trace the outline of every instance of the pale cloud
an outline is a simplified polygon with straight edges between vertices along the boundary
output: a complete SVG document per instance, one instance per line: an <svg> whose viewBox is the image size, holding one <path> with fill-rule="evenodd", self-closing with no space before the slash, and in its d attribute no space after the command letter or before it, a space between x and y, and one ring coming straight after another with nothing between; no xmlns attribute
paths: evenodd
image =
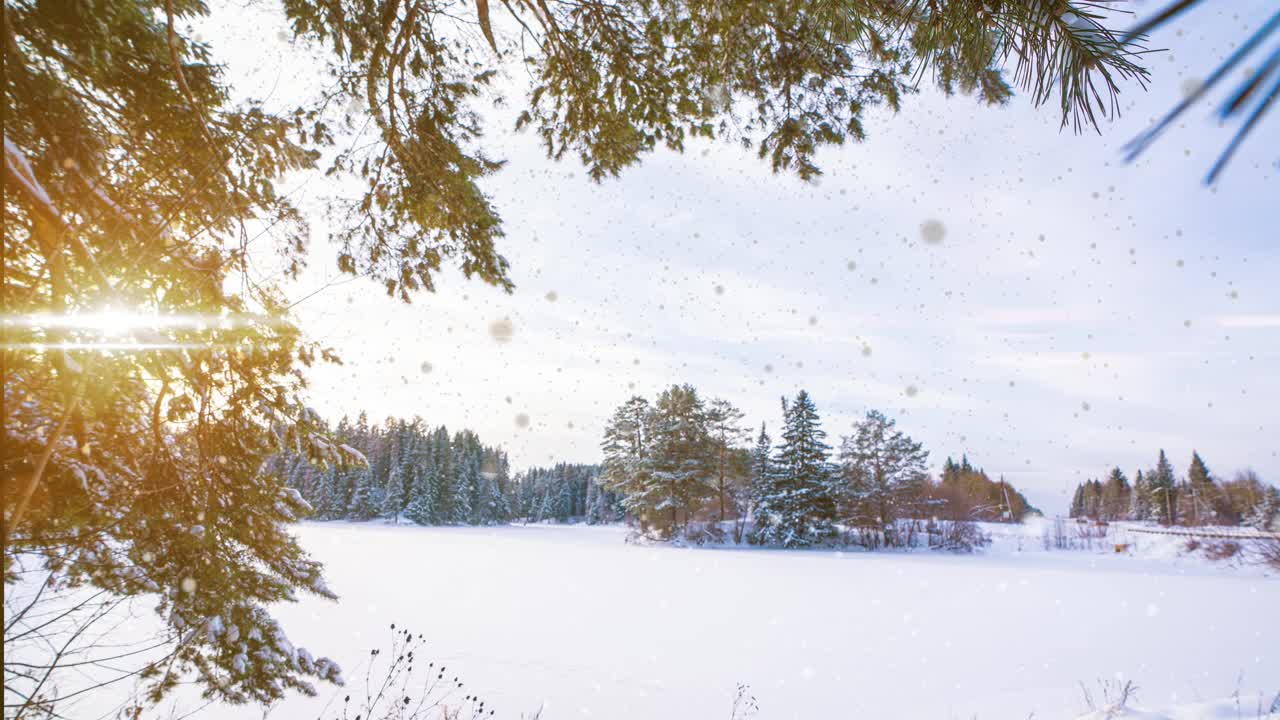
<svg viewBox="0 0 1280 720"><path fill-rule="evenodd" d="M1280 314L1257 314L1255 315L1227 315L1219 318L1219 325L1230 328L1280 328Z"/></svg>

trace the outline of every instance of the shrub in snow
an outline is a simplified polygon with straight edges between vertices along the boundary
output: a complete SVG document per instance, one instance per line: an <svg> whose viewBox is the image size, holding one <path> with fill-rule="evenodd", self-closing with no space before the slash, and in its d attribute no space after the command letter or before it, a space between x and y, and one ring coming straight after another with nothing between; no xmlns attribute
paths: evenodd
<svg viewBox="0 0 1280 720"><path fill-rule="evenodd" d="M1280 538L1270 538L1266 539L1261 539L1251 545L1251 554L1255 562L1265 565L1275 570L1280 571Z"/></svg>
<svg viewBox="0 0 1280 720"><path fill-rule="evenodd" d="M467 690L457 676L449 674L447 667L425 659L421 655L425 642L423 636L391 624L392 638L388 653L376 648L371 650L363 684L363 694L345 694L338 710L331 715L322 715L320 720L342 720L372 718L382 718L386 720L478 720L496 715L495 711L479 696Z"/></svg>

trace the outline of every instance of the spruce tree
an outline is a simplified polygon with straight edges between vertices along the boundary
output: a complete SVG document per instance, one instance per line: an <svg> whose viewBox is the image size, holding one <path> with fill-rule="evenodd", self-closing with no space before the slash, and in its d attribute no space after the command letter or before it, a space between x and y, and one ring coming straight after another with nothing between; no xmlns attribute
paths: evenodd
<svg viewBox="0 0 1280 720"><path fill-rule="evenodd" d="M1152 517L1151 490L1149 483L1141 470L1137 470L1131 496L1128 518L1137 521L1145 521Z"/></svg>
<svg viewBox="0 0 1280 720"><path fill-rule="evenodd" d="M1177 523L1177 514L1176 481L1173 469L1163 449L1160 449L1156 468L1147 477L1152 512L1152 516L1163 525L1172 525Z"/></svg>
<svg viewBox="0 0 1280 720"><path fill-rule="evenodd" d="M383 493L383 501L380 511L381 517L389 519L398 524L401 515L405 507L405 500L404 485L401 473L401 467L398 461L391 467L386 487Z"/></svg>
<svg viewBox="0 0 1280 720"><path fill-rule="evenodd" d="M807 546L832 536L835 511L828 455L829 450L816 408L807 392L801 389L792 403L782 400L784 418L781 439L774 461L774 477L766 494L761 498L757 515L757 537L760 542L791 547Z"/></svg>
<svg viewBox="0 0 1280 720"><path fill-rule="evenodd" d="M371 468L365 467L356 472L352 496L347 506L346 517L351 520L362 521L377 518L382 508L381 488L374 483Z"/></svg>
<svg viewBox="0 0 1280 720"><path fill-rule="evenodd" d="M1184 520L1193 525L1212 525L1218 522L1218 509L1220 502L1220 489L1214 481L1207 466L1197 452L1194 452L1187 471L1187 487L1186 502L1188 512L1184 514Z"/></svg>
<svg viewBox="0 0 1280 720"><path fill-rule="evenodd" d="M1070 506L1069 513L1069 518L1077 518L1084 517L1084 498L1085 486L1083 482L1076 486Z"/></svg>
<svg viewBox="0 0 1280 720"><path fill-rule="evenodd" d="M1131 501L1130 496L1132 492L1127 479L1120 468L1115 467L1110 472L1102 490L1100 513L1101 518L1108 521L1123 519L1128 512Z"/></svg>
<svg viewBox="0 0 1280 720"><path fill-rule="evenodd" d="M434 466L426 466L415 473L415 481L412 493L412 497L406 509L406 518L420 525L431 525L438 524L439 518L436 506L436 493L435 470Z"/></svg>
<svg viewBox="0 0 1280 720"><path fill-rule="evenodd" d="M1262 531L1280 531L1280 488L1273 486L1266 486L1258 495L1256 502L1243 514L1243 523Z"/></svg>
<svg viewBox="0 0 1280 720"><path fill-rule="evenodd" d="M767 498L771 497L774 491L773 485L774 475L772 464L772 442L763 421L751 456L751 506L750 513L754 522L759 523L760 515L769 513L767 509L762 513Z"/></svg>

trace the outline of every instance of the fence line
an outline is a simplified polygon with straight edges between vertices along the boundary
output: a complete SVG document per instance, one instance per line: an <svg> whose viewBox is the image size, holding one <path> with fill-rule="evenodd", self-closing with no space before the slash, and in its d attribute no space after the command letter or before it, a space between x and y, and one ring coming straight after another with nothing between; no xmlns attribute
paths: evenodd
<svg viewBox="0 0 1280 720"><path fill-rule="evenodd" d="M1181 536L1199 538L1245 540L1280 540L1280 533L1275 533L1258 531L1248 532L1213 530L1200 530L1192 528L1182 529L1172 529L1120 526L1121 529L1128 531L1149 534Z"/></svg>

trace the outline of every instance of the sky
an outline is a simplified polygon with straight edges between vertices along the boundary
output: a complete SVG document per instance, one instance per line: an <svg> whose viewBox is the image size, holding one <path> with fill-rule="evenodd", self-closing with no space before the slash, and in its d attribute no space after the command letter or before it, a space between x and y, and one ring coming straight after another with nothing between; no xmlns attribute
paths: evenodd
<svg viewBox="0 0 1280 720"><path fill-rule="evenodd" d="M549 161L533 135L512 131L509 111L489 112L485 150L508 164L483 184L505 221L500 251L511 262L512 295L446 271L435 292L404 305L370 283L337 274L322 202L333 188L307 179L285 188L309 210L314 245L312 269L289 289L305 332L337 350L345 364L312 371L312 406L332 418L365 411L371 419L416 416L454 430L468 427L509 451L514 469L557 462L599 462L602 430L613 409L634 394L653 397L671 383L692 383L704 397L725 397L777 436L781 397L809 390L833 446L871 408L882 410L929 450L932 467L962 454L994 476L1004 476L1046 512L1064 511L1075 484L1119 466L1128 474L1153 466L1162 447L1182 473L1195 449L1224 480L1246 466L1280 482L1280 244L1276 221L1280 116L1262 125L1215 188L1200 182L1233 131L1210 118L1214 105L1197 106L1138 163L1124 164L1120 148L1197 84L1269 10L1269 2L1206 3L1177 28L1154 36L1150 87L1123 86L1123 115L1096 134L1061 130L1056 106L1034 108L1024 96L996 109L923 87L899 112L870 115L866 142L820 151L817 184L774 173L751 152L726 144L694 141L683 154L657 151L616 179L593 183L576 161ZM248 11L217 15L206 33L237 87L274 94L315 83L320 71L274 34L281 25Z"/></svg>

